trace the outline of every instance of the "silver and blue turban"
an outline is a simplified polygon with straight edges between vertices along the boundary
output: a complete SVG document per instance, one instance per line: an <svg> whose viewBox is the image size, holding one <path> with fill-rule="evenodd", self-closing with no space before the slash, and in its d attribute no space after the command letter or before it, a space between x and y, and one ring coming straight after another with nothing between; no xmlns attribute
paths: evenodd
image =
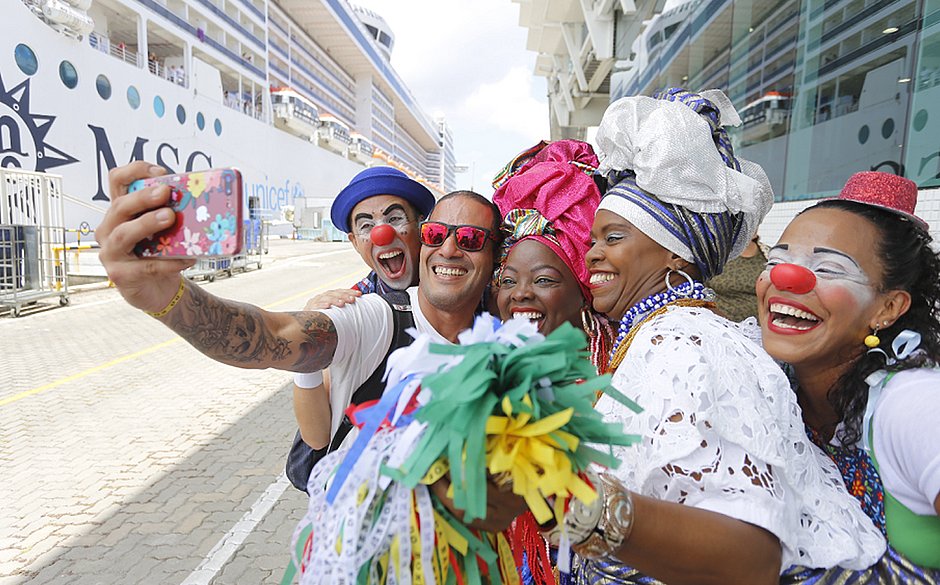
<svg viewBox="0 0 940 585"><path fill-rule="evenodd" d="M600 161L599 172L607 177L609 187L599 207L622 216L660 245L697 266L704 281L720 273L728 260L741 254L773 203L773 193L765 172L759 165L735 156L725 126L738 126L741 121L729 99L720 90L708 90L698 94L674 87L653 97L627 97L614 102L605 112L596 136Z"/></svg>

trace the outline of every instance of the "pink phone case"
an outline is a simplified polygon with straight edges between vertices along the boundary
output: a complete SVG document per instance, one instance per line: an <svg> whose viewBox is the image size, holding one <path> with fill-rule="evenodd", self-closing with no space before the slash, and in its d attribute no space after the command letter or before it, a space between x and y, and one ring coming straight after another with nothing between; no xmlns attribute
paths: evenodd
<svg viewBox="0 0 940 585"><path fill-rule="evenodd" d="M129 193L152 185L167 184L171 185L171 205L176 212L176 222L174 226L138 243L134 249L138 256L153 257L195 258L238 255L242 250L242 175L236 169L216 169L183 174L169 175L136 181L129 186Z"/></svg>

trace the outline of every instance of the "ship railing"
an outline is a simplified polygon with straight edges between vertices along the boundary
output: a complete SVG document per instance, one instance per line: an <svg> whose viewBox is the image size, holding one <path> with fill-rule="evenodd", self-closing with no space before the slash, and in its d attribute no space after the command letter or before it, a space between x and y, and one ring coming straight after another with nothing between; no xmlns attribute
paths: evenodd
<svg viewBox="0 0 940 585"><path fill-rule="evenodd" d="M185 70L182 66L169 66L155 58L148 59L148 68L150 72L158 77L162 78L182 87L186 87L187 77Z"/></svg>
<svg viewBox="0 0 940 585"><path fill-rule="evenodd" d="M263 108L260 105L256 106L252 104L250 100L240 100L235 96L228 94L223 103L225 106L259 120L264 120Z"/></svg>
<svg viewBox="0 0 940 585"><path fill-rule="evenodd" d="M126 46L123 42L117 43L112 43L109 37L96 32L91 32L88 36L88 41L90 46L104 53L108 54L125 62L139 67L140 63L137 52L126 48Z"/></svg>

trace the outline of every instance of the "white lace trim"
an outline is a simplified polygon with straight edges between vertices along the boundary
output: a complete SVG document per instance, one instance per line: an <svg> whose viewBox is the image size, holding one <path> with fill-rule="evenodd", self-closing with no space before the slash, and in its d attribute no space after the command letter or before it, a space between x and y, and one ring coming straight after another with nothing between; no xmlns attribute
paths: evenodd
<svg viewBox="0 0 940 585"><path fill-rule="evenodd" d="M734 324L705 309L675 307L643 325L613 377L613 385L645 408L638 416L606 397L596 405L608 420L621 421L626 431L645 437L637 446L615 449L623 463L615 473L630 489L644 495L715 511L765 528L779 538L783 548L782 570L792 565L862 569L874 564L885 551L884 538L845 489L840 473L830 459L807 440L798 404L785 375L762 349L744 333L751 323Z"/></svg>

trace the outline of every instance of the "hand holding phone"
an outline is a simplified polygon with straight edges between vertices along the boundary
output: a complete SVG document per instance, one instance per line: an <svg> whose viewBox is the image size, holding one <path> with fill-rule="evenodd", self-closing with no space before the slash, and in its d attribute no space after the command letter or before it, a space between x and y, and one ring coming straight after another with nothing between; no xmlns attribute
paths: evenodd
<svg viewBox="0 0 940 585"><path fill-rule="evenodd" d="M154 185L167 184L171 187L170 205L176 213L176 221L174 225L138 243L135 247L135 254L144 257L180 258L197 258L238 255L241 251L243 239L242 226L242 180L239 171L232 169L217 169L183 174L168 175L135 181L128 188L129 193Z"/></svg>

